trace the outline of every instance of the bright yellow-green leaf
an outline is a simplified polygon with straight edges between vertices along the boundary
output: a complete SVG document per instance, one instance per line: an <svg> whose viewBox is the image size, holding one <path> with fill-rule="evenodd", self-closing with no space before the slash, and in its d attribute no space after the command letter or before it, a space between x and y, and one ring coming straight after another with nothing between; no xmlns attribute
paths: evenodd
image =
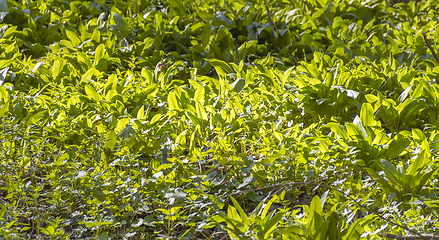
<svg viewBox="0 0 439 240"><path fill-rule="evenodd" d="M208 117L204 107L200 102L195 102L196 107L197 117L202 119L204 120L208 120Z"/></svg>
<svg viewBox="0 0 439 240"><path fill-rule="evenodd" d="M205 94L205 90L203 86L201 86L195 91L194 100L194 101L202 103L204 103Z"/></svg>
<svg viewBox="0 0 439 240"><path fill-rule="evenodd" d="M97 102L101 100L102 98L102 96L96 92L96 91L93 87L89 85L85 85L85 89L84 87L86 93L89 98L95 100Z"/></svg>
<svg viewBox="0 0 439 240"><path fill-rule="evenodd" d="M74 47L77 47L80 43L81 42L76 33L68 29L66 29L66 34L69 40L70 40Z"/></svg>
<svg viewBox="0 0 439 240"><path fill-rule="evenodd" d="M114 132L118 134L119 133L124 129L129 122L131 120L128 118L123 118L118 120L117 125L114 131Z"/></svg>
<svg viewBox="0 0 439 240"><path fill-rule="evenodd" d="M375 120L373 108L371 104L366 102L362 104L361 109L360 116L361 122L363 125L364 126L380 126L379 122L378 122Z"/></svg>
<svg viewBox="0 0 439 240"><path fill-rule="evenodd" d="M186 143L186 138L187 130L185 130L179 134L176 139L176 142L179 144L185 145Z"/></svg>
<svg viewBox="0 0 439 240"><path fill-rule="evenodd" d="M106 136L106 138L105 147L111 150L113 150L117 140L116 139L116 133L113 131L109 131Z"/></svg>
<svg viewBox="0 0 439 240"><path fill-rule="evenodd" d="M144 105L142 105L139 109L137 113L137 118L139 119L143 119L144 117L144 113L145 109L144 111Z"/></svg>
<svg viewBox="0 0 439 240"><path fill-rule="evenodd" d="M91 80L95 72L95 69L94 68L90 68L86 73L84 73L81 79L81 81Z"/></svg>
<svg viewBox="0 0 439 240"><path fill-rule="evenodd" d="M179 100L177 100L177 96L176 96L175 92L170 92L168 95L168 99L167 97L169 109L170 111L173 110L181 110L180 103L179 105Z"/></svg>
<svg viewBox="0 0 439 240"><path fill-rule="evenodd" d="M105 50L105 46L104 44L100 44L96 49L95 52L95 56L94 54L95 59L94 64L96 65L99 60L100 59L104 56Z"/></svg>

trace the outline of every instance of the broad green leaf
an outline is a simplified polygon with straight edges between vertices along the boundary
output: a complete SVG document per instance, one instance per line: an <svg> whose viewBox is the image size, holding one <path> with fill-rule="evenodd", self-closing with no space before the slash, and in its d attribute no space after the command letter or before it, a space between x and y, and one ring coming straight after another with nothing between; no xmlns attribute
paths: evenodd
<svg viewBox="0 0 439 240"><path fill-rule="evenodd" d="M128 118L121 118L123 119L119 119L117 122L116 129L115 127L114 132L118 134L121 133L122 130L126 128L127 124L129 124L130 119Z"/></svg>
<svg viewBox="0 0 439 240"><path fill-rule="evenodd" d="M113 150L115 145L116 145L117 140L116 139L116 133L113 131L109 131L106 136L106 138L105 147L111 150Z"/></svg>
<svg viewBox="0 0 439 240"><path fill-rule="evenodd" d="M116 24L117 28L120 30L125 30L126 26L122 18L118 13L114 12L113 13L113 19Z"/></svg>
<svg viewBox="0 0 439 240"><path fill-rule="evenodd" d="M397 157L410 145L411 141L403 136L399 137L395 137L390 143L385 153L385 156L389 158L395 158Z"/></svg>
<svg viewBox="0 0 439 240"><path fill-rule="evenodd" d="M117 90L118 78L116 74L111 74L108 78L105 84L105 91L107 92L112 89L115 90Z"/></svg>
<svg viewBox="0 0 439 240"><path fill-rule="evenodd" d="M360 116L359 118L357 114L354 119L353 123L358 126L362 133L365 139L368 139L368 134L364 127L363 126L362 122L361 121Z"/></svg>
<svg viewBox="0 0 439 240"><path fill-rule="evenodd" d="M209 22L206 22L204 26L204 30L200 37L201 37L202 45L205 49L206 47L206 45L207 47L210 41L211 34L211 30Z"/></svg>
<svg viewBox="0 0 439 240"><path fill-rule="evenodd" d="M115 96L118 96L118 94L116 90L112 89L110 91L109 90L105 96L105 100L107 100L109 102L114 102L116 101L112 101Z"/></svg>
<svg viewBox="0 0 439 240"><path fill-rule="evenodd" d="M205 90L203 86L201 86L196 89L194 97L194 101L198 102L202 104L204 103L205 95Z"/></svg>
<svg viewBox="0 0 439 240"><path fill-rule="evenodd" d="M348 230L342 239L344 240L359 239L361 238L361 236L364 232L364 226L368 225L371 222L378 218L376 215L367 215L366 217L360 218L352 224L349 226Z"/></svg>
<svg viewBox="0 0 439 240"><path fill-rule="evenodd" d="M86 93L89 98L95 100L97 102L99 102L102 98L102 96L96 92L96 90L91 86L87 84L84 88Z"/></svg>
<svg viewBox="0 0 439 240"><path fill-rule="evenodd" d="M243 210L237 201L231 196L230 197L231 201L232 199L233 204L235 207L239 212L241 216L239 220L242 220L243 223L247 225L250 223L248 217L247 218L247 213ZM234 219L237 220L239 219Z"/></svg>
<svg viewBox="0 0 439 240"><path fill-rule="evenodd" d="M234 72L232 68L226 63L223 61L216 59L204 59L208 62L214 67L219 75L225 75Z"/></svg>
<svg viewBox="0 0 439 240"><path fill-rule="evenodd" d="M229 220L233 220L241 222L244 219L241 219L241 217L238 213L236 209L236 208L232 207L234 206L229 206L227 210L227 217L231 219ZM247 217L246 215L245 217ZM241 224L242 226L242 223Z"/></svg>
<svg viewBox="0 0 439 240"><path fill-rule="evenodd" d="M7 90L5 86L0 86L0 99L3 99L4 102L6 102L10 100L10 96L8 91Z"/></svg>
<svg viewBox="0 0 439 240"><path fill-rule="evenodd" d="M185 130L181 132L177 137L175 141L178 145L179 144L185 145L186 143L186 135L188 131L189 130Z"/></svg>
<svg viewBox="0 0 439 240"><path fill-rule="evenodd" d="M81 42L76 33L68 29L65 30L65 31L68 38L75 48L76 47L81 43Z"/></svg>
<svg viewBox="0 0 439 240"><path fill-rule="evenodd" d="M373 108L371 104L366 102L367 103L363 103L361 108L360 117L361 123L365 126L379 126L379 124L375 119Z"/></svg>
<svg viewBox="0 0 439 240"><path fill-rule="evenodd" d="M354 123L346 123L346 125L345 125L347 133L350 137L351 138L355 137L356 138L360 137L360 139L364 139L364 135L359 126Z"/></svg>
<svg viewBox="0 0 439 240"><path fill-rule="evenodd" d="M167 99L169 108L170 111L175 110L181 110L179 100L178 100L175 92L170 92L168 95Z"/></svg>
<svg viewBox="0 0 439 240"><path fill-rule="evenodd" d="M93 68L89 68L91 69L87 70L87 72L82 75L81 81L91 80L93 76L95 71L97 70Z"/></svg>
<svg viewBox="0 0 439 240"><path fill-rule="evenodd" d="M380 161L380 165L384 168L383 169L386 173L386 177L390 180L397 183L401 183L401 174L397 169L391 162L384 159L381 159Z"/></svg>
<svg viewBox="0 0 439 240"><path fill-rule="evenodd" d="M320 215L321 216L323 215L323 211L322 204L320 199L317 195L315 196L314 196L311 202L310 207L310 213L314 213L314 212Z"/></svg>
<svg viewBox="0 0 439 240"><path fill-rule="evenodd" d="M6 12L8 11L8 7L7 0L1 0L0 3L0 11L2 12Z"/></svg>
<svg viewBox="0 0 439 240"><path fill-rule="evenodd" d="M6 68L10 66L10 65L17 60L14 59L4 59L0 60L0 69Z"/></svg>
<svg viewBox="0 0 439 240"><path fill-rule="evenodd" d="M408 87L400 94L400 95L398 99L399 99L399 103L405 102L404 101L407 97L413 85Z"/></svg>
<svg viewBox="0 0 439 240"><path fill-rule="evenodd" d="M231 84L231 85L236 93L239 93L244 89L246 82L244 78L238 78L238 79Z"/></svg>
<svg viewBox="0 0 439 240"><path fill-rule="evenodd" d="M197 115L197 117L204 120L208 120L208 116L203 105L199 102L195 102L196 109Z"/></svg>
<svg viewBox="0 0 439 240"><path fill-rule="evenodd" d="M94 65L96 65L99 60L104 56L105 52L105 46L104 44L100 44L96 49L95 51L94 58L95 58Z"/></svg>
<svg viewBox="0 0 439 240"><path fill-rule="evenodd" d="M139 119L143 119L145 116L144 111L145 113L144 106L143 104L138 110L137 112L137 116L135 116Z"/></svg>
<svg viewBox="0 0 439 240"><path fill-rule="evenodd" d="M263 239L269 239L270 236L275 229L277 225L282 219L282 218L285 214L286 213L282 211L277 213L273 216L266 222L265 222L263 230L258 234L259 236L259 234L263 236Z"/></svg>
<svg viewBox="0 0 439 240"><path fill-rule="evenodd" d="M28 123L33 124L38 124L38 121L43 115L44 114L49 110L43 110L41 111L40 111L31 116L27 121Z"/></svg>
<svg viewBox="0 0 439 240"><path fill-rule="evenodd" d="M340 125L337 123L331 122L325 125L329 128L340 137L346 140L350 139L349 136L344 128Z"/></svg>
<svg viewBox="0 0 439 240"><path fill-rule="evenodd" d="M410 164L406 171L407 171L407 175L415 176L416 175L420 173L422 168L424 168L430 161L429 159L424 156L426 155L425 153L424 151L420 152L416 158L415 161ZM427 160L427 162L423 162L426 160Z"/></svg>

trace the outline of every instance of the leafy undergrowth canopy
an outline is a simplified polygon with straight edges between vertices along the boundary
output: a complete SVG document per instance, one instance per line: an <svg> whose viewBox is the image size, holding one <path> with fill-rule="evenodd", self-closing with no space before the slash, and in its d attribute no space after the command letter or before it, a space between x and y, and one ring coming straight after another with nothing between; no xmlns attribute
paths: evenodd
<svg viewBox="0 0 439 240"><path fill-rule="evenodd" d="M439 69L432 52L439 46L438 5L437 1L398 3L376 0L238 1L194 0L146 1L70 1L12 1L0 0L0 233L4 239L82 239L86 238L109 239L379 239L383 237L414 236L430 238L439 231L438 215L439 87L437 80Z"/></svg>

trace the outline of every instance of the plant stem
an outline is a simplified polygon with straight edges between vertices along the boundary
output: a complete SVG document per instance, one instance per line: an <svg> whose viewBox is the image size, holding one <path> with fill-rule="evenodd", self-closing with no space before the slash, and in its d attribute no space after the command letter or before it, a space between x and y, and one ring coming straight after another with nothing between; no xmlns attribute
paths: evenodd
<svg viewBox="0 0 439 240"><path fill-rule="evenodd" d="M430 50L432 52L434 59L435 57L436 62L438 62L439 64L439 58L433 48L430 44L428 40L425 32L422 32L423 37L425 42L427 46Z"/></svg>
<svg viewBox="0 0 439 240"><path fill-rule="evenodd" d="M272 18L272 17L271 13L269 9L268 0L265 0L266 6L267 11L272 24L276 32L277 30L278 32L278 30Z"/></svg>

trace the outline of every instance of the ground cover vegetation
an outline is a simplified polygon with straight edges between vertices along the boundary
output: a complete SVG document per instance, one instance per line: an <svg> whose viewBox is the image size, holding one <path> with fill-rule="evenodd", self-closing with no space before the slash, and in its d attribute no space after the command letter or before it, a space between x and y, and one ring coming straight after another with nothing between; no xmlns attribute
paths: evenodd
<svg viewBox="0 0 439 240"><path fill-rule="evenodd" d="M0 233L3 239L153 239L380 239L384 238L437 239L438 217L439 86L437 82L439 71L436 53L439 42L437 1L399 3L378 0L240 1L190 0L150 1L60 1L12 1L0 0Z"/></svg>

